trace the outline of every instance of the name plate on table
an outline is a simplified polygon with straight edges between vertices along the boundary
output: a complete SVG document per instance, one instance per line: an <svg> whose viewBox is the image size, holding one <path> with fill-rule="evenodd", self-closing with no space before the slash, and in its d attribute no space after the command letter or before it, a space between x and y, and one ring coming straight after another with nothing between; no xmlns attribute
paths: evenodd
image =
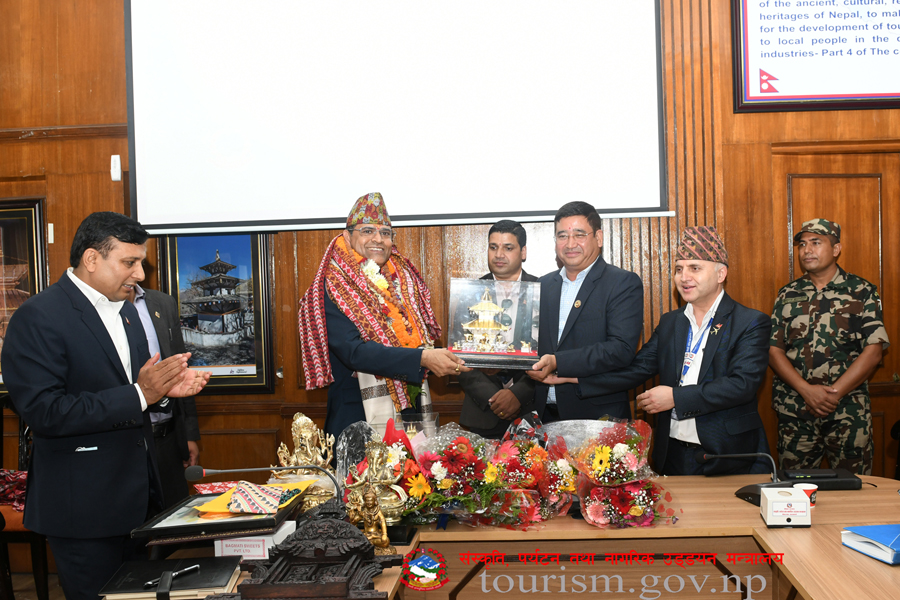
<svg viewBox="0 0 900 600"><path fill-rule="evenodd" d="M765 488L761 490L760 514L768 527L781 527L786 528L811 526L811 513L810 500L802 490L795 488L776 488Z"/></svg>
<svg viewBox="0 0 900 600"><path fill-rule="evenodd" d="M449 332L449 349L463 359L470 367L527 370L539 359L537 354L540 304L540 282L513 282L477 279L464 279L452 278L450 289Z"/></svg>

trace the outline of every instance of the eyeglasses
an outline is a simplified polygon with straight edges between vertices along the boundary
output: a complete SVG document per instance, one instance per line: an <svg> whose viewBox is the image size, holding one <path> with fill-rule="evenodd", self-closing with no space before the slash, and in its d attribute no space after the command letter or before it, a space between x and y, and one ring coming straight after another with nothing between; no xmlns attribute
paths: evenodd
<svg viewBox="0 0 900 600"><path fill-rule="evenodd" d="M375 236L376 232L383 238L393 240L396 234L392 229L386 228L377 229L373 227L364 227L362 228L348 228L350 232L356 231L362 238L370 238Z"/></svg>
<svg viewBox="0 0 900 600"><path fill-rule="evenodd" d="M568 232L558 232L555 237L558 243L564 243L568 242L569 238L573 237L577 243L581 243L585 241L587 237L593 234L593 232L588 233L581 231L576 231L570 235Z"/></svg>

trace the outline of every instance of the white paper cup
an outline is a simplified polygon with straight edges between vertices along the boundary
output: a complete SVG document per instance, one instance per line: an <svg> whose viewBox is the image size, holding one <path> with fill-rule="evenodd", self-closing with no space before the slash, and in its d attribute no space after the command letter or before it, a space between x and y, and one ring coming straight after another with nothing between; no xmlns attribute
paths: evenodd
<svg viewBox="0 0 900 600"><path fill-rule="evenodd" d="M816 499L818 486L816 484L804 483L798 483L793 485L794 488L804 491L809 498L811 507L815 507L816 503Z"/></svg>

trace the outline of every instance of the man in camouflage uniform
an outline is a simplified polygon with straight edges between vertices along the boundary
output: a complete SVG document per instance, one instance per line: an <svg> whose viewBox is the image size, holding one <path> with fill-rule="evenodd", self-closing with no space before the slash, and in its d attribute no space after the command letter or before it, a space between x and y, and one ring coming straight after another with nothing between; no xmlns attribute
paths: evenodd
<svg viewBox="0 0 900 600"><path fill-rule="evenodd" d="M775 376L773 386L773 406L778 416L780 466L785 469L818 468L825 454L832 468L844 468L859 474L871 474L873 453L870 404L866 381L878 364L889 342L882 320L881 304L876 287L860 277L846 272L836 264L841 250L839 225L823 218L805 222L794 238L799 260L806 274L780 290L773 309L769 357Z"/></svg>

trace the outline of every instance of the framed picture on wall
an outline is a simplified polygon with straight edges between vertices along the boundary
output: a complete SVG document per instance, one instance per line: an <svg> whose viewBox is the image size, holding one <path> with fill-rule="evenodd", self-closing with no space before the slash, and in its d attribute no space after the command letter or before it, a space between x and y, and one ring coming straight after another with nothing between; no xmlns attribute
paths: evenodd
<svg viewBox="0 0 900 600"><path fill-rule="evenodd" d="M190 367L212 372L210 380L202 394L272 393L274 388L272 358L270 291L267 236L263 234L216 234L212 235L172 235L161 238L161 288L178 300L182 333L187 350L191 352Z"/></svg>
<svg viewBox="0 0 900 600"><path fill-rule="evenodd" d="M18 307L30 297L42 291L47 283L47 267L43 231L43 198L16 198L0 201L0 356L9 320ZM2 382L2 372L0 372L0 392L7 392L6 387Z"/></svg>

